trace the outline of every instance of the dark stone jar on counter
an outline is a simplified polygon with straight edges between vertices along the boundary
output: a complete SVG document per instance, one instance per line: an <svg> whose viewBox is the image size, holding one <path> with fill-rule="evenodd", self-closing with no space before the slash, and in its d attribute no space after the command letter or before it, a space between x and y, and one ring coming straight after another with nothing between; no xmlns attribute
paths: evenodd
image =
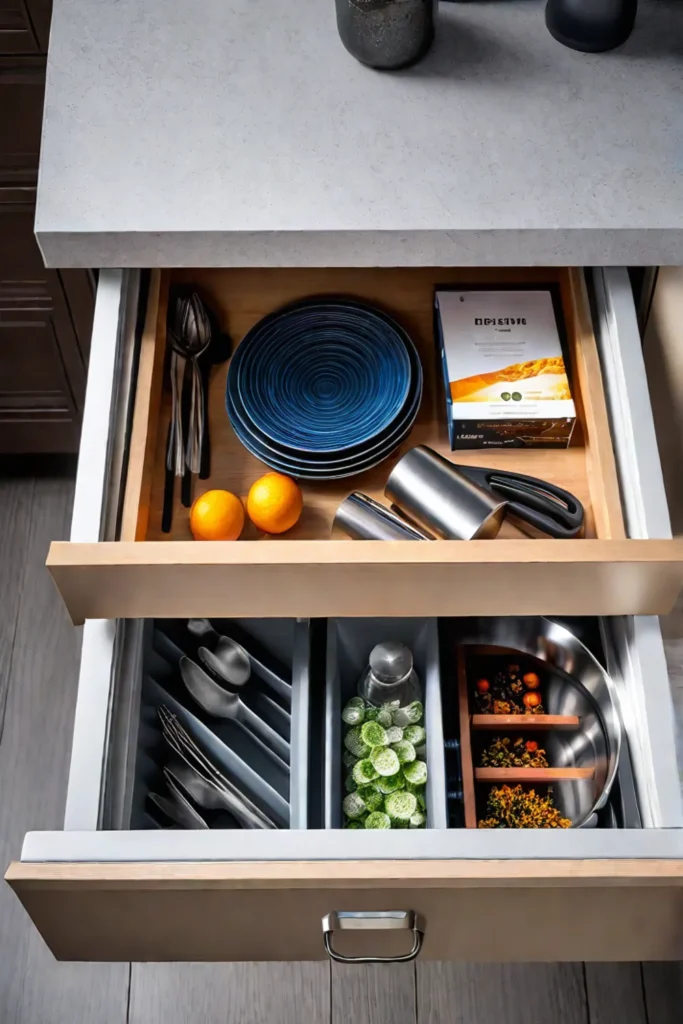
<svg viewBox="0 0 683 1024"><path fill-rule="evenodd" d="M638 0L548 0L546 8L546 24L553 37L567 47L584 52L603 52L621 45L627 40L633 29L637 12Z"/></svg>
<svg viewBox="0 0 683 1024"><path fill-rule="evenodd" d="M428 50L434 38L434 24L438 0L335 0L339 35L346 49L359 61L374 68L388 70L406 67L418 61Z"/></svg>

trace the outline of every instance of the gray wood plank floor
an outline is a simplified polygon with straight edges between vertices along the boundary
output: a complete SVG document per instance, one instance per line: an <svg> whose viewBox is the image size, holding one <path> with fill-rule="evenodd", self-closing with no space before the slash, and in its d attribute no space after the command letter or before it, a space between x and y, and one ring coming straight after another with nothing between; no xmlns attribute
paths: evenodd
<svg viewBox="0 0 683 1024"><path fill-rule="evenodd" d="M343 1024L347 1021L357 1024L417 1024L415 964L385 966L381 965L365 965L347 966L334 963L331 969L331 1011L333 1024Z"/></svg>
<svg viewBox="0 0 683 1024"><path fill-rule="evenodd" d="M4 611L16 591L18 599L8 676L4 731L0 743L0 845L3 867L19 853L26 830L62 827L75 699L80 638L69 622L44 565L50 539L67 536L73 493L72 477L57 476L34 480L5 481L0 494L14 515L21 508L21 520L15 524L16 545L5 552L0 568L0 608ZM82 1021L122 1024L127 1020L129 965L60 965L54 961L9 889L3 885L0 894L0 1016L3 1024L70 1024Z"/></svg>
<svg viewBox="0 0 683 1024"><path fill-rule="evenodd" d="M129 1024L261 1024L330 1024L330 973L328 964L318 963L226 964L132 965Z"/></svg>
<svg viewBox="0 0 683 1024"><path fill-rule="evenodd" d="M0 884L0 1024L212 1024L452 1024L623 1024L673 1024L681 1019L683 968L679 965L624 965L480 965L420 963L392 968L370 967L344 968L321 963L198 965L76 965L55 963L8 887ZM79 637L69 623L43 564L49 540L67 535L74 483L69 475L5 478L0 467L0 830L0 869L19 854L24 833L29 829L60 828L63 813L76 689ZM679 666L683 621L666 623L674 663Z"/></svg>
<svg viewBox="0 0 683 1024"><path fill-rule="evenodd" d="M503 1021L507 1024L588 1024L588 1011L582 964L465 964L424 962L417 966L418 1014L421 1024L486 1024ZM641 1022L643 1018L627 1016L626 1021Z"/></svg>

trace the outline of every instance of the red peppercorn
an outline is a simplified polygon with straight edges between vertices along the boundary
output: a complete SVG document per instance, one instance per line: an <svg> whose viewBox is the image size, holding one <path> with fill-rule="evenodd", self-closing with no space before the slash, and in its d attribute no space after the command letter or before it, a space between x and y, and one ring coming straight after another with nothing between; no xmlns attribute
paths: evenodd
<svg viewBox="0 0 683 1024"><path fill-rule="evenodd" d="M531 740L527 740L525 746L527 752L532 753L536 752L538 749L538 742Z"/></svg>
<svg viewBox="0 0 683 1024"><path fill-rule="evenodd" d="M483 678L477 681L476 686L477 691L481 694L485 694L489 691L490 687L489 681Z"/></svg>

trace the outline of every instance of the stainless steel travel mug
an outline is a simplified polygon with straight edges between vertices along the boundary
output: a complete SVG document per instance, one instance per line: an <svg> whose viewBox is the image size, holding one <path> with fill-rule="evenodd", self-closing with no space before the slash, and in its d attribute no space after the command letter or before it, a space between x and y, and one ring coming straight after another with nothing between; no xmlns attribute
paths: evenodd
<svg viewBox="0 0 683 1024"><path fill-rule="evenodd" d="M498 533L506 513L506 502L499 499L493 493L469 480L446 459L426 446L420 445L407 452L398 462L390 474L385 489L386 497L412 520L439 538L464 540L494 538Z"/></svg>
<svg viewBox="0 0 683 1024"><path fill-rule="evenodd" d="M387 540L428 540L433 539L406 522L398 515L361 492L353 492L340 505L335 515L333 526L340 529L353 539L364 540L370 539Z"/></svg>

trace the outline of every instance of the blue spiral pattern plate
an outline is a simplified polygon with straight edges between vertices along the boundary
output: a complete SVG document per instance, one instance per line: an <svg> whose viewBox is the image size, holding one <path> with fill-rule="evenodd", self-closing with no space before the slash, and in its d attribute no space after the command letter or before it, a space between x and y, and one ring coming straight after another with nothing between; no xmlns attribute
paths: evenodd
<svg viewBox="0 0 683 1024"><path fill-rule="evenodd" d="M405 332L389 316L372 307L341 299L317 300L297 304L263 319L243 338L232 359L227 380L226 408L235 433L248 450L271 467L294 476L311 479L338 479L368 469L382 461L405 439L418 413L422 391L422 369L415 347Z"/></svg>

